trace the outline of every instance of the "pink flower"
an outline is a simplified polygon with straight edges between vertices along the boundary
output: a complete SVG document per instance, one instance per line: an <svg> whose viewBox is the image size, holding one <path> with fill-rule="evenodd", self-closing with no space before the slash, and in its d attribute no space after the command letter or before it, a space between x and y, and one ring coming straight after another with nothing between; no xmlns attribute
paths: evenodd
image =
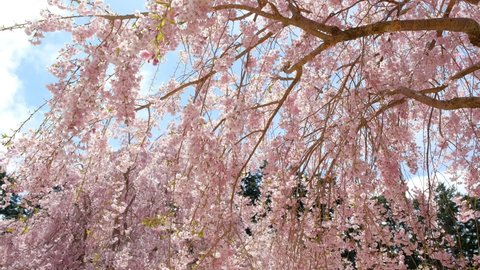
<svg viewBox="0 0 480 270"><path fill-rule="evenodd" d="M153 54L146 50L142 50L141 52L140 50L140 57L144 59L143 60L148 62L150 63L151 61L153 65L157 65L159 62L158 58Z"/></svg>
<svg viewBox="0 0 480 270"><path fill-rule="evenodd" d="M141 52L140 50L140 57L142 58L146 61L150 61L153 56L150 52L146 50L142 50Z"/></svg>

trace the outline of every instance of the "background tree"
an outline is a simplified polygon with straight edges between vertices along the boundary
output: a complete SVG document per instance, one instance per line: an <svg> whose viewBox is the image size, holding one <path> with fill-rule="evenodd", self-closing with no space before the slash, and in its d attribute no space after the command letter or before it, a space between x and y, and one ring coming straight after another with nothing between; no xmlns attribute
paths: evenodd
<svg viewBox="0 0 480 270"><path fill-rule="evenodd" d="M66 31L72 35L72 42L64 46L50 71L58 80L48 86L53 96L40 129L4 139L9 151L0 157L2 168L14 162L19 189L29 191L25 199L42 207L34 216L19 222L1 222L0 257L0 266L15 269L144 268L313 269L406 269L405 258L418 255L422 262L430 258L449 268L478 267L478 256L459 256L444 246L458 243L446 236L444 245L435 240L442 234L435 197L438 172L461 175L469 197L478 199L480 99L479 95L480 43L479 7L471 1L410 1L204 0L147 0L145 13L117 14L101 1L58 1L48 1L63 13L42 12L43 19L5 29L25 28L35 45L50 31ZM262 192L259 202L236 195L249 189L242 177L265 161L269 164L263 169ZM149 69L162 75L173 66L163 60L178 58L172 77L162 84L157 77L143 78L141 70ZM425 174L426 186L408 196L407 177L411 174ZM464 204L457 211L463 221L476 220L477 212ZM244 224L268 205L268 215L250 223L250 234ZM50 192L57 186L63 192ZM370 199L382 195L381 201Z"/></svg>
<svg viewBox="0 0 480 270"><path fill-rule="evenodd" d="M24 214L28 213L25 208L21 206L21 199L16 193L9 192L8 187L15 181L11 177L7 177L7 175L5 172L1 172L0 175L0 218L5 219L18 218Z"/></svg>

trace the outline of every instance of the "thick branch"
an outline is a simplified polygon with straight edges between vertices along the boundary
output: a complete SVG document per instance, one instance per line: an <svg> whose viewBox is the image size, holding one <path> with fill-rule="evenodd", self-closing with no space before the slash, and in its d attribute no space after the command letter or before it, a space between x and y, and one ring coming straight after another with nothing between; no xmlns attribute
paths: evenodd
<svg viewBox="0 0 480 270"><path fill-rule="evenodd" d="M288 25L294 25L306 32L325 40L329 40L332 34L333 38L332 43L336 43L344 41L353 40L362 37L387 33L392 32L415 31L441 31L462 32L467 34L472 44L476 46L480 46L480 25L474 19L468 18L436 18L420 20L399 20L379 22L372 24L348 29L344 31L340 31L337 27L324 24L311 20L303 16L294 16L291 18L284 17L279 14L274 14L263 11L259 8L252 7L247 5L228 4L224 5L215 6L213 10L235 9L248 11L264 17L270 19L276 20Z"/></svg>
<svg viewBox="0 0 480 270"><path fill-rule="evenodd" d="M433 18L435 19L415 20L400 20L381 22L363 26L348 29L337 34L331 39L326 41L301 59L285 72L291 72L314 58L323 51L338 43L346 41L353 40L363 37L395 32L414 31L441 31L462 32L467 34L472 44L480 47L480 26L475 20L468 18ZM479 64L477 64L466 70L467 74L479 69Z"/></svg>
<svg viewBox="0 0 480 270"><path fill-rule="evenodd" d="M404 87L400 87L390 92L389 94L401 94L405 96L413 99L431 107L432 107L444 110L453 110L465 108L480 108L480 97L459 97L453 98L449 100L440 100L432 98L417 91Z"/></svg>
<svg viewBox="0 0 480 270"><path fill-rule="evenodd" d="M375 23L346 30L337 35L334 42L346 41L368 36L394 32L415 31L439 31L462 32L467 34L472 44L476 46L480 46L480 25L474 20L470 18L432 18L434 19L416 20L398 20Z"/></svg>

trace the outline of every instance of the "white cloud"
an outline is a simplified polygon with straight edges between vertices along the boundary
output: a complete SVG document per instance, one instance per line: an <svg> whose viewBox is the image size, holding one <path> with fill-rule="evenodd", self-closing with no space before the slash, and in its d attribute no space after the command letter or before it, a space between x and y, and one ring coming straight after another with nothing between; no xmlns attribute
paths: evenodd
<svg viewBox="0 0 480 270"><path fill-rule="evenodd" d="M22 86L22 80L16 73L21 61L32 51L37 49L31 46L25 33L20 29L15 31L6 31L0 32L0 80L1 84L0 93L0 133L5 133L10 134L12 130L18 128L19 124L29 116L29 110L35 109L29 107L20 93ZM46 0L18 0L14 1L3 1L0 11L0 26L9 26L35 19L38 15L41 9L47 7Z"/></svg>

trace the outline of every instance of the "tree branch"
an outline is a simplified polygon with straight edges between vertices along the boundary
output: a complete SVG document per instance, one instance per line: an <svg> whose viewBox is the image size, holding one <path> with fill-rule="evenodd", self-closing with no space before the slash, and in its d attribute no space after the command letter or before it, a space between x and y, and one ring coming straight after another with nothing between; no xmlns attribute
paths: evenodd
<svg viewBox="0 0 480 270"><path fill-rule="evenodd" d="M329 39L332 37L326 34L333 34L339 32L338 27L326 25L309 19L302 16L294 16L291 18L284 17L279 14L274 14L263 11L259 8L252 7L247 5L231 4L227 4L225 5L219 5L212 8L215 10L236 9L240 10L244 10L256 14L265 18L275 20L281 22L286 25L291 25L296 26L306 32L322 39Z"/></svg>
<svg viewBox="0 0 480 270"><path fill-rule="evenodd" d="M433 19L417 20L398 20L381 22L349 29L346 30L335 36L334 42L346 41L368 36L394 32L415 31L440 31L461 32L467 34L472 44L480 47L480 25L474 20L470 18L431 18Z"/></svg>
<svg viewBox="0 0 480 270"><path fill-rule="evenodd" d="M397 94L401 94L405 96L413 99L431 107L444 110L453 110L465 108L480 108L480 97L458 97L447 100L440 100L432 98L417 91L404 87L400 87L388 93L391 95Z"/></svg>

